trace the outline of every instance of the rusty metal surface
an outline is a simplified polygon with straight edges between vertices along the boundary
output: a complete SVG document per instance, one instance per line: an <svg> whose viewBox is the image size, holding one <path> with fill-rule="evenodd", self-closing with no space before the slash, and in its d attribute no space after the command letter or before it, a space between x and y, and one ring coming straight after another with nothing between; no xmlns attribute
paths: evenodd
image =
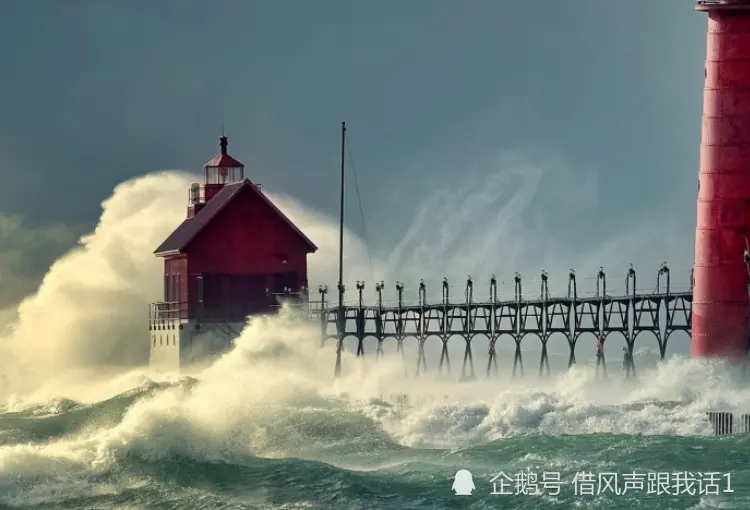
<svg viewBox="0 0 750 510"><path fill-rule="evenodd" d="M750 196L750 2L700 2L696 8L709 12L708 21L701 151L698 187L692 327L692 355L699 357L721 357L738 358L745 355L748 328L748 294L746 286L747 275L743 257L746 241L750 233L748 227Z"/></svg>

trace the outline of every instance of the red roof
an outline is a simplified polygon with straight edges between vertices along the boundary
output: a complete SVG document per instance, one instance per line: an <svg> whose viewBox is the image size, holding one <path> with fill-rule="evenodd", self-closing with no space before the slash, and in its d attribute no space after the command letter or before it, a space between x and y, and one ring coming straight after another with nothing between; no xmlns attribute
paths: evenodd
<svg viewBox="0 0 750 510"><path fill-rule="evenodd" d="M208 167L244 167L243 164L228 154L228 138L223 135L219 139L220 153L203 166Z"/></svg>
<svg viewBox="0 0 750 510"><path fill-rule="evenodd" d="M244 165L240 162L231 156L227 154L219 154L205 164L205 167L244 167Z"/></svg>
<svg viewBox="0 0 750 510"><path fill-rule="evenodd" d="M261 192L259 188L249 180L245 179L241 182L226 185L212 198L191 218L185 219L154 252L156 256L167 256L182 253L187 246L211 221L223 209L237 196L242 189L248 188L270 206L277 213L278 217L285 221L308 247L310 253L317 251L317 247L272 201Z"/></svg>

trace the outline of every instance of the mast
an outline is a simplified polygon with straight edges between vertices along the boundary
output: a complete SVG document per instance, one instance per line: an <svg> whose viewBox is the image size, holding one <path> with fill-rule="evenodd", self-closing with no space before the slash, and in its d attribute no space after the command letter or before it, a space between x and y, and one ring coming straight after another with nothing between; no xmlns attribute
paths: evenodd
<svg viewBox="0 0 750 510"><path fill-rule="evenodd" d="M344 229L345 165L346 122L342 121L341 128L341 145L340 168L340 205L339 252L338 295L337 322L337 351L334 378L340 377L341 372L341 355L343 346L343 342L345 322L344 299L343 270L343 233Z"/></svg>
<svg viewBox="0 0 750 510"><path fill-rule="evenodd" d="M345 154L346 132L346 122L342 121L341 136L340 178L340 209L339 213L340 217L339 240L339 264L338 281L339 299L338 303L340 309L343 305L343 245L344 223L345 174Z"/></svg>

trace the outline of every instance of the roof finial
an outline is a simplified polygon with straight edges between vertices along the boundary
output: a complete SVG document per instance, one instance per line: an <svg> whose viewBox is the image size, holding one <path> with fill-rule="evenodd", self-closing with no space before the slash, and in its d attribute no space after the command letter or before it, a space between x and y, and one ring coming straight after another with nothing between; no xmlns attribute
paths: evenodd
<svg viewBox="0 0 750 510"><path fill-rule="evenodd" d="M227 155L228 138L223 134L223 128L222 130L222 135L219 140L220 143L219 143L222 155Z"/></svg>

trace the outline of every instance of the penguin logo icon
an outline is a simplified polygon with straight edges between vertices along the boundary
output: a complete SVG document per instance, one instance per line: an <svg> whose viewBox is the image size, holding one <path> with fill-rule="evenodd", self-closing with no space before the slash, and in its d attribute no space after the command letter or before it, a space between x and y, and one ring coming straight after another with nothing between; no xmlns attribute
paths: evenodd
<svg viewBox="0 0 750 510"><path fill-rule="evenodd" d="M463 469L456 472L452 488L456 495L461 496L470 496L475 489L476 489L471 472L467 470Z"/></svg>

